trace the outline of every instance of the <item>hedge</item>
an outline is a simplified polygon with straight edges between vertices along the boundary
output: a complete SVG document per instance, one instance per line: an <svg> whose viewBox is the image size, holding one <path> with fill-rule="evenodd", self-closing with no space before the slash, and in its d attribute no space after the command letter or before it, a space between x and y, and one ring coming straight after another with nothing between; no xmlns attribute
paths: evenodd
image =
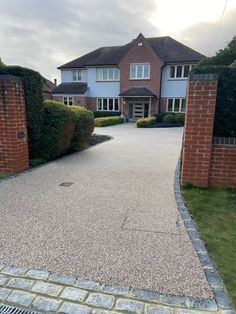
<svg viewBox="0 0 236 314"><path fill-rule="evenodd" d="M173 123L177 123L176 122L174 114L169 113L167 114L163 117L163 122Z"/></svg>
<svg viewBox="0 0 236 314"><path fill-rule="evenodd" d="M96 118L103 117L118 116L122 115L121 114L121 112L119 111L94 111L93 114L94 112L94 117Z"/></svg>
<svg viewBox="0 0 236 314"><path fill-rule="evenodd" d="M93 131L94 119L92 112L80 107L71 106L69 107L59 102L50 100L45 100L43 103L43 127L40 145L40 152L38 157L46 160L50 160L62 155L70 151L76 151L89 145L91 135Z"/></svg>
<svg viewBox="0 0 236 314"><path fill-rule="evenodd" d="M75 131L74 136L72 139L70 149L73 151L77 151L84 148L88 147L90 142L91 134L93 133L94 129L94 117L93 112L81 107L77 106L72 106L74 107L69 107L74 110L77 116L77 121L75 125Z"/></svg>
<svg viewBox="0 0 236 314"><path fill-rule="evenodd" d="M198 74L211 73L218 73L219 77L217 93L216 110L215 115L214 128L213 132L214 136L220 136L225 137L236 136L236 68L225 66L198 66L193 69L192 73Z"/></svg>
<svg viewBox="0 0 236 314"><path fill-rule="evenodd" d="M151 125L156 123L156 117L148 117L146 118L142 118L137 120L136 122L136 126L139 128L145 128L150 126Z"/></svg>
<svg viewBox="0 0 236 314"><path fill-rule="evenodd" d="M29 152L30 158L35 158L38 154L40 142L40 138L42 133L42 125L43 121L42 108L43 97L42 90L43 83L45 79L37 72L33 70L26 68L18 66L0 66L0 75L8 75L6 74L22 77L24 85L24 89L26 106L26 113L28 134Z"/></svg>
<svg viewBox="0 0 236 314"><path fill-rule="evenodd" d="M112 116L114 117L106 117L96 118L95 121L95 126L97 127L101 127L110 126L123 123L124 121L124 119L120 117L116 116Z"/></svg>
<svg viewBox="0 0 236 314"><path fill-rule="evenodd" d="M174 115L175 121L178 125L182 125L183 127L185 120L185 114L183 113L177 113Z"/></svg>

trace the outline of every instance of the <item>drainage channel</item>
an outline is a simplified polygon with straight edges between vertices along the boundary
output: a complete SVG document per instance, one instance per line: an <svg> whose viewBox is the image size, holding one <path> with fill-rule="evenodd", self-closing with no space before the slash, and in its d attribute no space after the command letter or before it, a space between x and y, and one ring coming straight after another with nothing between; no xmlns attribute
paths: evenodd
<svg viewBox="0 0 236 314"><path fill-rule="evenodd" d="M2 304L0 304L0 314L39 314L42 312L37 312L29 310L18 308Z"/></svg>

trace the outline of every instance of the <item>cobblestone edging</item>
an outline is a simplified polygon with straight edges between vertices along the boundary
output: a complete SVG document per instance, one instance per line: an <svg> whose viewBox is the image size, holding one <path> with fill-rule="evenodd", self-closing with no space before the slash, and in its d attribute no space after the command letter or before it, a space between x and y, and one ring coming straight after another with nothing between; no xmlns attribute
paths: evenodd
<svg viewBox="0 0 236 314"><path fill-rule="evenodd" d="M11 266L2 264L0 267L0 303L30 309L46 313L90 314L128 313L145 314L186 314L209 313L216 313L233 314L233 312L226 310L227 306L219 310L216 305L214 299L195 299L188 297L181 297L163 294L159 294L153 291L131 288L125 286L113 285L102 285L98 282L90 280L79 279L71 275L52 273L46 271L32 270L20 267Z"/></svg>
<svg viewBox="0 0 236 314"><path fill-rule="evenodd" d="M232 310L232 304L226 291L224 284L217 271L209 256L204 243L201 239L198 231L195 224L192 219L188 209L185 205L183 197L181 192L180 185L180 161L179 161L176 169L174 183L174 191L177 204L179 211L184 222L185 227L202 266L207 280L212 290L214 295L215 301L219 310L231 310L230 314L231 313L236 313L236 312Z"/></svg>

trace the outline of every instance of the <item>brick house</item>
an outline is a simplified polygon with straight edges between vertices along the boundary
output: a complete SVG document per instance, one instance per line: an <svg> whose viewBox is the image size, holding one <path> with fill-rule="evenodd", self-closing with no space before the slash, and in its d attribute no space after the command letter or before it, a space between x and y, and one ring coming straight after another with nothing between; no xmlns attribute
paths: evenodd
<svg viewBox="0 0 236 314"><path fill-rule="evenodd" d="M80 105L94 111L98 110L109 111L119 111L131 121L141 117L146 117L154 114L158 112L185 112L185 102L188 73L193 65L198 63L205 56L169 37L162 37L146 38L140 33L137 38L124 46L102 47L63 65L58 68L61 72L61 84L56 87L53 91L53 99L61 101L66 105Z"/></svg>

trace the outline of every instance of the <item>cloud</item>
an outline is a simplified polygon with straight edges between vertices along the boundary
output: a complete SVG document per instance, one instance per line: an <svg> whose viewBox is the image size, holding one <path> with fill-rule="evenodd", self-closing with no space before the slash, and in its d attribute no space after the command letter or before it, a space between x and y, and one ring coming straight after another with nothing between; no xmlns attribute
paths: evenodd
<svg viewBox="0 0 236 314"><path fill-rule="evenodd" d="M117 1L103 0L49 0L45 1L31 0L1 0L0 21L0 56L6 64L17 64L35 69L51 80L55 77L59 77L58 66L101 46L120 45L128 43L141 32L146 36L160 36L160 30L150 23L151 17L158 11L157 1L153 0L146 1L140 0L121 0ZM215 40L217 23L200 23L187 28L179 34L174 32L170 35L201 52L209 54L216 46ZM230 40L233 34L233 17L235 10L225 16L221 33L219 46L223 47L226 41Z"/></svg>

